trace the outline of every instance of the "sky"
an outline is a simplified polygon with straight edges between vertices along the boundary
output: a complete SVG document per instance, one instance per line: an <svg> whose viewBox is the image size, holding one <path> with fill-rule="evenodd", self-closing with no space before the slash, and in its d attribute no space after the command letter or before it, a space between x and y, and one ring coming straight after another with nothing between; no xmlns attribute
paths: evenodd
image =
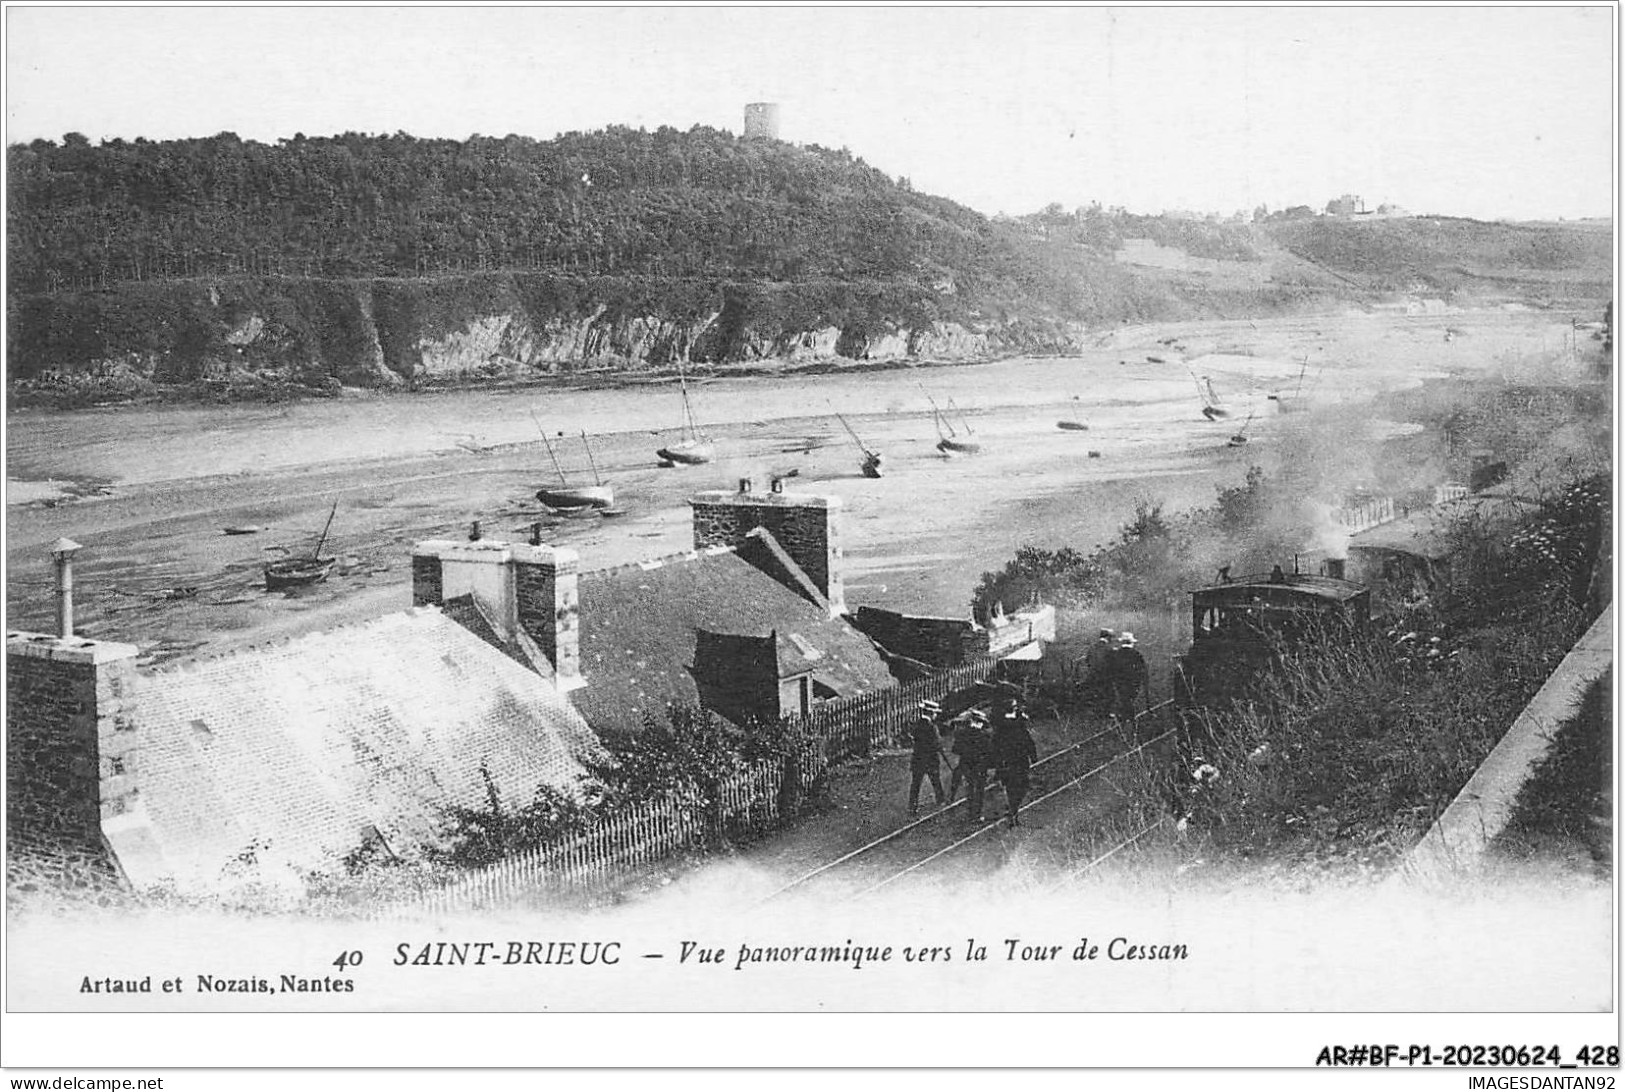
<svg viewBox="0 0 1625 1092"><path fill-rule="evenodd" d="M988 214L1032 212L1050 203L1224 212L1325 203L1344 192L1411 210L1491 219L1608 216L1613 214L1615 8L1607 5L1557 6L835 7L522 6L6 7L6 142L82 132L93 140L208 136L225 130L258 141L350 131L458 138L515 133L540 138L610 125L741 128L746 102L779 102L782 139L848 149L879 169Z"/></svg>

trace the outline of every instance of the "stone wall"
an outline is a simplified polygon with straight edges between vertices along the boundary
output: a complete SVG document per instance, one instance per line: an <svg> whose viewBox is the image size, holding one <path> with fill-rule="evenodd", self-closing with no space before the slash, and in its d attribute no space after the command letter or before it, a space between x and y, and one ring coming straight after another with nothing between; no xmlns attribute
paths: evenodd
<svg viewBox="0 0 1625 1092"><path fill-rule="evenodd" d="M138 742L130 713L137 649L130 645L16 632L7 638L7 830L13 844L95 855L103 853L102 823L137 807Z"/></svg>
<svg viewBox="0 0 1625 1092"><path fill-rule="evenodd" d="M716 546L742 548L750 531L765 528L828 600L834 613L845 613L838 517L840 509L840 498L788 493L759 493L742 487L740 492L710 491L691 498L694 545L697 550Z"/></svg>

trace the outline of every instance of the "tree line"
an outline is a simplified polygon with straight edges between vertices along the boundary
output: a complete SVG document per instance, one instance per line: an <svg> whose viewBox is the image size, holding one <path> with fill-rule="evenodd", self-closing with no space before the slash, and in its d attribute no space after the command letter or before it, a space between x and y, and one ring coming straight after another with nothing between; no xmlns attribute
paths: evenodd
<svg viewBox="0 0 1625 1092"><path fill-rule="evenodd" d="M36 293L153 279L242 274L335 277L406 277L500 269L539 269L601 275L708 276L792 281L815 278L907 280L955 291L1027 279L1021 234L945 199L924 195L842 150L743 138L699 125L686 132L619 127L540 140L516 135L451 140L351 133L259 143L225 132L204 139L89 142L82 134L9 146L8 256L13 293Z"/></svg>

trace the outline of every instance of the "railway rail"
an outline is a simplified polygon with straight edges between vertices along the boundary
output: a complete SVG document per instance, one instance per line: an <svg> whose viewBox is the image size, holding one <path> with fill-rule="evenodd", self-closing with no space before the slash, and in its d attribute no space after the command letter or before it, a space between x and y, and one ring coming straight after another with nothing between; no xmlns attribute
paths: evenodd
<svg viewBox="0 0 1625 1092"><path fill-rule="evenodd" d="M1172 820L1167 816L1162 816L1119 841L1080 866L1065 871L1060 879L1050 886L1049 890L1054 891L1068 887L1116 855L1152 833L1169 825Z"/></svg>
<svg viewBox="0 0 1625 1092"><path fill-rule="evenodd" d="M990 819L969 827L954 822L965 815L965 800L960 799L793 879L765 898L768 902L794 892L831 889L843 898L859 898L884 889L900 880L958 860L990 841L986 836L1004 826L1002 819ZM1032 768L1033 792L1021 810L1024 817L1096 780L1122 760L1137 755L1154 753L1172 743L1174 730L1146 732L1154 715L1172 705L1165 701L1139 714L1129 728L1115 725L1096 732L1037 761Z"/></svg>

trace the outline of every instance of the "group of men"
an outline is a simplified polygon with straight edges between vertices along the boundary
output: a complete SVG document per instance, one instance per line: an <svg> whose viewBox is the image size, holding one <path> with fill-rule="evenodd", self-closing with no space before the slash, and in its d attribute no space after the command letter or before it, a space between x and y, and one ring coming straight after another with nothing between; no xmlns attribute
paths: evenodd
<svg viewBox="0 0 1625 1092"><path fill-rule="evenodd" d="M911 781L908 800L909 814L916 816L922 784L930 782L938 805L949 806L956 800L962 783L966 789L968 821L980 822L991 773L1005 791L1008 822L1019 827L1019 813L1030 784L1030 768L1038 759L1027 712L1019 698L1008 694L995 701L989 709L977 707L955 720L945 720L939 702L922 701L912 732ZM1096 706L1127 723L1149 706L1149 671L1132 632L1101 629L1086 658L1086 685ZM941 766L946 761L952 774L946 793L942 785Z"/></svg>
<svg viewBox="0 0 1625 1092"><path fill-rule="evenodd" d="M1137 714L1149 706L1149 671L1143 655L1139 652L1134 634L1128 631L1117 632L1103 627L1086 657L1084 684L1093 705L1125 722L1132 721Z"/></svg>
<svg viewBox="0 0 1625 1092"><path fill-rule="evenodd" d="M909 814L917 814L921 785L929 779L939 806L951 805L957 798L961 784L965 784L968 822L981 822L990 773L995 773L1005 792L1008 822L1013 826L1020 826L1019 813L1030 784L1030 768L1038 758L1028 716L1019 699L1007 696L996 703L991 711L974 708L959 722L942 720L942 707L935 701L922 701L913 730ZM947 793L943 791L940 767L945 760L953 771ZM949 759L944 745L950 749L954 759Z"/></svg>

